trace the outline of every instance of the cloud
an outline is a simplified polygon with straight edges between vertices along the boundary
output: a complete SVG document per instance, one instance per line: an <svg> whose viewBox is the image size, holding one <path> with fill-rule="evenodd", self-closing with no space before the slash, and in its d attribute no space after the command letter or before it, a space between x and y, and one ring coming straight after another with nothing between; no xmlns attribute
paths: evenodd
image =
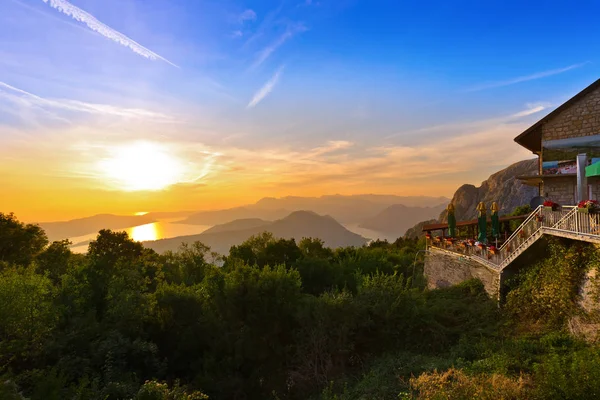
<svg viewBox="0 0 600 400"><path fill-rule="evenodd" d="M123 108L111 105L91 103L68 99L47 99L10 85L0 81L0 96L12 102L25 107L38 107L43 110L50 109L59 109L69 111L93 114L130 118L149 119L174 122L175 120L164 114L143 109L133 108Z"/></svg>
<svg viewBox="0 0 600 400"><path fill-rule="evenodd" d="M257 16L255 12L253 10L249 9L247 9L239 15L238 19L239 23L243 23L246 21L252 21L256 20Z"/></svg>
<svg viewBox="0 0 600 400"><path fill-rule="evenodd" d="M514 78L503 81L485 83L483 84L466 89L465 91L470 92L478 91L495 88L502 87L547 77L564 73L565 72L582 67L590 62L583 62L585 63L574 64L563 68L539 72L529 75Z"/></svg>
<svg viewBox="0 0 600 400"><path fill-rule="evenodd" d="M239 30L236 30L232 32L230 36L232 38L238 38L243 36L243 32Z"/></svg>
<svg viewBox="0 0 600 400"><path fill-rule="evenodd" d="M273 52L274 52L288 40L297 34L305 31L308 29L302 24L296 24L287 28L285 32L281 35L272 43L259 52L254 63L252 64L252 68L256 68L269 58Z"/></svg>
<svg viewBox="0 0 600 400"><path fill-rule="evenodd" d="M509 115L471 121L466 121L454 122L431 126L408 131L397 132L384 138L391 139L400 136L405 136L430 133L459 134L468 131L485 128L490 128L496 125L501 125L514 122L520 119L548 109L552 107L551 103L543 102L538 103L530 103L526 104L526 109Z"/></svg>
<svg viewBox="0 0 600 400"><path fill-rule="evenodd" d="M553 106L549 103L543 102L545 103L530 103L526 104L527 108L527 109L524 110L514 114L512 116L516 118L519 118L531 115L545 110Z"/></svg>
<svg viewBox="0 0 600 400"><path fill-rule="evenodd" d="M256 92L252 99L247 106L247 108L253 108L265 98L273 89L277 83L283 71L284 67L282 65L274 74L265 84L258 92Z"/></svg>
<svg viewBox="0 0 600 400"><path fill-rule="evenodd" d="M173 66L178 67L178 66L165 58L148 49L121 33L113 29L99 21L92 15L77 7L65 0L41 0L48 4L53 8L74 19L87 25L90 29L111 40L131 49L134 52L146 58L153 60L161 60Z"/></svg>

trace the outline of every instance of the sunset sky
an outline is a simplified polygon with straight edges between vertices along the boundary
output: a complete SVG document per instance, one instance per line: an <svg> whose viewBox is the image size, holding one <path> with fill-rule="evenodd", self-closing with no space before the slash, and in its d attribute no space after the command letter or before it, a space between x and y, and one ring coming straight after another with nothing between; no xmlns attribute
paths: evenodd
<svg viewBox="0 0 600 400"><path fill-rule="evenodd" d="M25 221L47 221L104 213L213 209L244 204L268 196L374 193L449 196L463 183L481 183L489 174L532 155L514 143L512 138L599 77L600 35L597 25L600 3L589 0L574 3L546 1L421 1L297 0L293 1L149 0L1 0L0 9L0 212L14 212Z"/></svg>

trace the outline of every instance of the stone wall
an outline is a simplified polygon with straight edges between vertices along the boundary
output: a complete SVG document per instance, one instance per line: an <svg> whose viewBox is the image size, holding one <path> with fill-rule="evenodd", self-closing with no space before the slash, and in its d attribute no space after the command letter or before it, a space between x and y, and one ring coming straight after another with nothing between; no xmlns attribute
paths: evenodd
<svg viewBox="0 0 600 400"><path fill-rule="evenodd" d="M545 198L562 205L576 205L576 177L565 177L563 178L548 178L544 180L542 193Z"/></svg>
<svg viewBox="0 0 600 400"><path fill-rule="evenodd" d="M580 99L542 126L542 136L543 140L553 140L593 135L600 134L600 88L597 88Z"/></svg>
<svg viewBox="0 0 600 400"><path fill-rule="evenodd" d="M482 281L487 292L493 299L497 299L500 285L500 276L498 272L492 270L477 262L467 257L437 249L431 248L425 259L424 273L427 279L428 284L428 288L433 289L451 286L476 277Z"/></svg>
<svg viewBox="0 0 600 400"><path fill-rule="evenodd" d="M545 179L542 191L542 195L548 199L562 205L576 205L576 177L565 177L563 178L555 178ZM588 186L591 187L591 195L590 199L595 200L600 200L600 180L596 179L588 179Z"/></svg>

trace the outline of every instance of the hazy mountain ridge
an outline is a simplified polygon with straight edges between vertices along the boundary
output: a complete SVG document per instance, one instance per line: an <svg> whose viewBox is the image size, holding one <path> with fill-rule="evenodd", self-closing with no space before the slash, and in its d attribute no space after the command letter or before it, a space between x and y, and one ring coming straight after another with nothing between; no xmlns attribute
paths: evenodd
<svg viewBox="0 0 600 400"><path fill-rule="evenodd" d="M271 220L282 218L294 211L309 210L321 215L329 215L341 223L362 223L367 220L374 217L390 206L400 204L409 207L419 207L436 206L442 203L447 203L450 199L443 197L412 196L378 195L367 194L346 196L342 195L332 195L317 197L299 197L291 196L279 198L263 198L254 204L222 210L198 212L179 222L182 223L207 225L220 224L237 219L256 218Z"/></svg>
<svg viewBox="0 0 600 400"><path fill-rule="evenodd" d="M170 250L176 250L182 242L191 243L198 241L210 246L212 250L222 254L227 254L231 246L240 244L251 236L266 231L271 232L275 237L288 239L293 238L298 241L305 237L319 238L324 241L326 246L333 248L351 246L361 246L369 241L368 239L349 231L330 216L324 216L308 211L296 211L283 218L266 224L244 229L231 230L227 227L217 226L210 232L204 232L197 235L183 236L155 241L143 242L144 246L151 248L159 252ZM241 221L233 221L224 225L239 225Z"/></svg>
<svg viewBox="0 0 600 400"><path fill-rule="evenodd" d="M446 206L446 204L439 204L433 207L409 207L399 204L395 204L385 209L377 215L361 224L360 227L395 235L399 237L403 236L406 232L410 228L420 221L435 218Z"/></svg>

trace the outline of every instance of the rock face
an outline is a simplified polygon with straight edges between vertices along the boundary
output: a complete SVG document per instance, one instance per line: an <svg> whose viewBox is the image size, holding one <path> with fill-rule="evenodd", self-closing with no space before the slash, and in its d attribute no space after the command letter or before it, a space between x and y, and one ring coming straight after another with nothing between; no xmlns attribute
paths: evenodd
<svg viewBox="0 0 600 400"><path fill-rule="evenodd" d="M496 201L500 208L499 215L509 214L518 206L529 204L531 199L538 195L538 189L535 187L526 186L516 179L517 176L528 175L532 175L537 173L538 163L536 159L518 162L492 175L478 187L472 185L466 184L460 187L454 194L452 201L455 207L457 220L468 220L477 218L477 212L476 208L479 202L484 202L489 211L492 202ZM447 211L444 210L441 214L439 219L442 223L447 221Z"/></svg>
<svg viewBox="0 0 600 400"><path fill-rule="evenodd" d="M455 213L457 221L474 219L478 217L476 208L479 202L484 202L489 210L492 202L496 201L500 208L499 215L505 215L510 213L518 206L529 204L531 199L538 195L538 188L524 185L515 177L519 176L536 174L538 170L538 159L532 159L518 162L492 175L478 187L468 184L462 185L455 193L451 201L455 206ZM415 238L423 236L422 229L423 225L439 222L447 222L447 211L443 210L437 220L431 220L420 222L406 232L405 237Z"/></svg>

